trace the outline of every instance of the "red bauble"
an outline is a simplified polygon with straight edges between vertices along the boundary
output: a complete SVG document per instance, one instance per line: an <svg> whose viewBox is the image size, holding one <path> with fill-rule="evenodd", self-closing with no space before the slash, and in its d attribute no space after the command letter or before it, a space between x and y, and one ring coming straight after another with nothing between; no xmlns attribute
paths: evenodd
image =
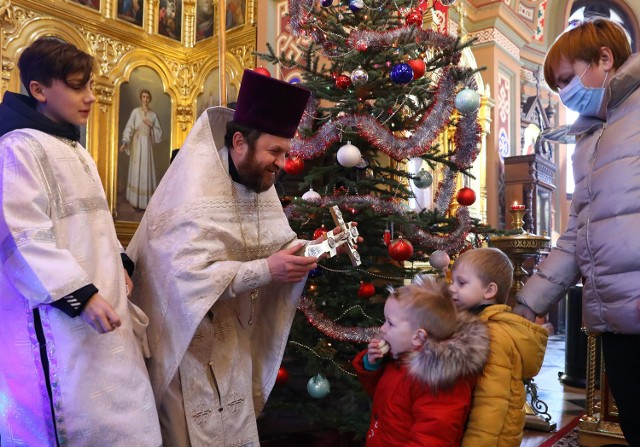
<svg viewBox="0 0 640 447"><path fill-rule="evenodd" d="M337 88L342 89L346 89L350 87L352 83L350 77L346 75L339 75L336 79L335 84Z"/></svg>
<svg viewBox="0 0 640 447"><path fill-rule="evenodd" d="M418 27L421 27L423 22L423 14L421 10L417 9L412 9L407 15L405 20L407 25L414 25Z"/></svg>
<svg viewBox="0 0 640 447"><path fill-rule="evenodd" d="M370 298L375 295L375 287L372 283L368 282L361 282L357 294L359 298L367 299Z"/></svg>
<svg viewBox="0 0 640 447"><path fill-rule="evenodd" d="M313 240L315 240L319 238L328 232L328 231L323 224L321 227L321 228L316 229L313 234Z"/></svg>
<svg viewBox="0 0 640 447"><path fill-rule="evenodd" d="M283 385L288 381L289 377L288 371L282 366L281 366L278 371L276 380L275 384L279 386Z"/></svg>
<svg viewBox="0 0 640 447"><path fill-rule="evenodd" d="M474 203L476 199L476 194L471 188L465 187L459 190L456 196L456 199L459 204L463 206L470 206Z"/></svg>
<svg viewBox="0 0 640 447"><path fill-rule="evenodd" d="M284 165L284 169L287 174L294 175L301 174L304 170L304 161L302 158L291 156L286 159Z"/></svg>
<svg viewBox="0 0 640 447"><path fill-rule="evenodd" d="M391 258L395 260L400 262L408 260L413 254L413 247L410 241L409 241L400 237L397 240L391 241L388 247L388 252Z"/></svg>
<svg viewBox="0 0 640 447"><path fill-rule="evenodd" d="M407 63L412 69L414 74L413 79L418 79L423 77L425 73L426 67L426 66L425 62L421 59L413 59L415 60L411 60L407 61Z"/></svg>
<svg viewBox="0 0 640 447"><path fill-rule="evenodd" d="M271 77L271 74L268 69L265 68L261 66L256 68L253 71L262 75L266 76Z"/></svg>

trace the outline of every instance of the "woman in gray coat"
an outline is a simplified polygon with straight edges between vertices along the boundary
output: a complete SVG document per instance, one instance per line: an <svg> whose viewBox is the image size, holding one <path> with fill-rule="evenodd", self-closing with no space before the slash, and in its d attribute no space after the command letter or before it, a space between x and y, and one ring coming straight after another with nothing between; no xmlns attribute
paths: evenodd
<svg viewBox="0 0 640 447"><path fill-rule="evenodd" d="M618 24L606 19L599 18L579 23L559 36L550 49L544 64L545 79L552 90L559 92L562 103L581 115L569 131L577 140L573 161L574 176L576 184L567 228L548 257L519 293L514 312L531 319L536 315L544 315L581 277L583 282L583 318L589 331L602 333L602 347L611 390L618 406L621 428L630 446L640 446L640 426L635 420L640 412L640 274L640 90L640 56L633 55L625 31Z"/></svg>

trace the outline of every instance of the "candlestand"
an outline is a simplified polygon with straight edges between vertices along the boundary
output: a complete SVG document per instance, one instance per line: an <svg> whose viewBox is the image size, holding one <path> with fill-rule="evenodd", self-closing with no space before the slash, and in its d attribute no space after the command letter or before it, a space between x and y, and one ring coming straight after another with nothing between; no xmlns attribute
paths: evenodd
<svg viewBox="0 0 640 447"><path fill-rule="evenodd" d="M528 259L534 257L536 258L536 263L541 256L548 254L550 247L550 238L546 236L539 236L528 232L523 229L524 222L523 218L529 210L523 209L513 209L509 211L512 218L512 225L517 233L507 236L491 237L490 244L504 252L509 257L513 264L514 268L514 277L507 304L513 307L515 303L515 297L518 291L521 289L529 275L523 267L524 262Z"/></svg>

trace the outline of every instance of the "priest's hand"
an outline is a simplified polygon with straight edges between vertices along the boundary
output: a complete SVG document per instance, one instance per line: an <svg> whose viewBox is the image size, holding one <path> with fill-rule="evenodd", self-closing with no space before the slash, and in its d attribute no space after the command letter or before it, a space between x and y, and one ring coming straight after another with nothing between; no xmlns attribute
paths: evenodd
<svg viewBox="0 0 640 447"><path fill-rule="evenodd" d="M120 318L111 305L99 293L95 293L89 300L85 306L81 314L82 319L99 333L106 333L114 330L122 324Z"/></svg>
<svg viewBox="0 0 640 447"><path fill-rule="evenodd" d="M347 248L345 244L341 244L343 245L338 246L336 250L338 254L346 254L348 253ZM339 226L334 229L334 234L336 234L342 232L342 230ZM363 238L362 236L358 236L356 242L358 244L363 242ZM358 226L358 222L351 222L354 226ZM357 244L353 246L353 247L356 251L358 248Z"/></svg>
<svg viewBox="0 0 640 447"><path fill-rule="evenodd" d="M301 256L297 254L302 250L306 244L302 243L277 252L267 258L267 261L271 275L273 281L283 283L293 283L301 281L307 274L311 270L317 267L317 257Z"/></svg>

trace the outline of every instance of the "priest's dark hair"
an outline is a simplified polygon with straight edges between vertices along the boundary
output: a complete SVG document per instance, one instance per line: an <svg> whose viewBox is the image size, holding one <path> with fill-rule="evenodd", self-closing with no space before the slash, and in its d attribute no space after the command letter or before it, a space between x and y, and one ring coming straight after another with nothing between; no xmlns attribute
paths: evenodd
<svg viewBox="0 0 640 447"><path fill-rule="evenodd" d="M66 42L59 38L49 36L39 38L23 51L18 61L21 82L31 97L30 84L34 80L48 87L52 85L53 80L60 80L72 88L77 88L86 84L90 80L95 64L94 57L82 51L75 46ZM79 82L71 84L67 81L68 76L77 73L82 73L82 78Z"/></svg>
<svg viewBox="0 0 640 447"><path fill-rule="evenodd" d="M226 123L226 131L224 139L225 145L229 149L233 147L233 136L236 132L240 132L243 136L245 140L248 144L251 151L255 146L255 144L258 139L264 132L241 125L232 120Z"/></svg>

